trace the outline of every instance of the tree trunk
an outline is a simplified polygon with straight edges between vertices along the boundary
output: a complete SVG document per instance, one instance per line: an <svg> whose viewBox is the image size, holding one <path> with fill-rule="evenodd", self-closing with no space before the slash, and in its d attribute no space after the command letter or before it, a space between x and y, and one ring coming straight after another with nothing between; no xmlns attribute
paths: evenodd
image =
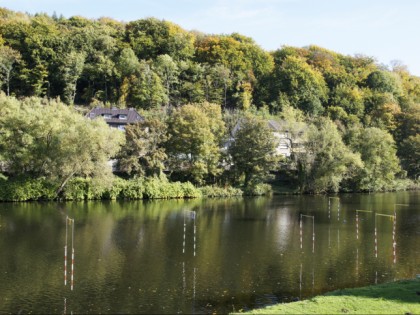
<svg viewBox="0 0 420 315"><path fill-rule="evenodd" d="M6 78L7 90L7 96L10 96L10 72L9 70L6 74Z"/></svg>
<svg viewBox="0 0 420 315"><path fill-rule="evenodd" d="M72 177L74 176L75 172L72 172L69 176L65 178L65 179L57 190L56 193L57 198L59 194L60 194L67 183L71 178Z"/></svg>

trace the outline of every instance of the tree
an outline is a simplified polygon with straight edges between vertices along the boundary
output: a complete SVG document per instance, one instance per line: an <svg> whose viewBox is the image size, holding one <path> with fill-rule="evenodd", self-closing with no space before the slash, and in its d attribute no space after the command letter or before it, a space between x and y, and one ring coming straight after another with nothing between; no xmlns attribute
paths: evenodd
<svg viewBox="0 0 420 315"><path fill-rule="evenodd" d="M403 167L407 172L410 177L415 179L419 179L420 173L420 134L409 137L402 142L401 147L399 154L401 158L401 162Z"/></svg>
<svg viewBox="0 0 420 315"><path fill-rule="evenodd" d="M139 59L154 59L158 56L167 54L176 61L192 57L194 50L194 38L193 34L186 31L177 25L167 21L163 21L153 18L149 18L131 22L126 25L126 36Z"/></svg>
<svg viewBox="0 0 420 315"><path fill-rule="evenodd" d="M109 128L103 120L89 120L82 116L73 109L60 102L54 101L46 101L39 98L31 98L20 101L0 94L0 110L3 114L0 118L0 154L10 176L29 176L33 178L43 177L56 185L59 194L70 179L75 176L109 179L112 175L111 168L108 164L108 160L116 154L124 140L124 136L120 131Z"/></svg>
<svg viewBox="0 0 420 315"><path fill-rule="evenodd" d="M117 68L122 76L125 77L129 76L133 74L137 71L140 66L140 63L136 56L134 52L131 48L124 48L121 52L119 56L116 64Z"/></svg>
<svg viewBox="0 0 420 315"><path fill-rule="evenodd" d="M277 144L274 136L266 121L255 116L247 115L239 121L237 133L234 136L234 140L228 151L231 156L233 165L233 169L237 177L244 176L244 186L254 185L262 182L269 177L269 172L278 168L279 156L276 155Z"/></svg>
<svg viewBox="0 0 420 315"><path fill-rule="evenodd" d="M204 67L200 64L189 60L187 61L181 61L179 64L179 71L180 69L179 78L179 96L177 102L181 104L202 102L206 100L204 96L204 85L202 81L204 72Z"/></svg>
<svg viewBox="0 0 420 315"><path fill-rule="evenodd" d="M10 79L14 64L20 62L21 58L21 56L19 52L7 46L1 46L0 49L0 73L6 86L6 93L8 97L10 94Z"/></svg>
<svg viewBox="0 0 420 315"><path fill-rule="evenodd" d="M165 88L168 101L167 105L171 104L171 97L174 93L174 85L178 83L179 69L177 65L169 55L159 55L157 58L154 66L158 75L159 75Z"/></svg>
<svg viewBox="0 0 420 315"><path fill-rule="evenodd" d="M62 79L64 83L64 87L63 96L65 101L69 104L73 104L76 96L77 86L77 82L82 73L84 67L85 61L85 57L84 53L80 53L73 51L64 56L61 67L60 67L62 74Z"/></svg>
<svg viewBox="0 0 420 315"><path fill-rule="evenodd" d="M166 125L158 119L149 119L126 127L126 142L118 156L119 170L128 173L129 175L146 176L158 176L162 174L164 167L164 163L167 158L163 145L168 139L166 129Z"/></svg>
<svg viewBox="0 0 420 315"><path fill-rule="evenodd" d="M328 94L328 88L321 73L306 63L304 59L292 56L287 56L282 63L275 71L275 80L277 80L281 91L285 92L292 106L296 107L312 115L317 115L323 111L323 103L326 102Z"/></svg>
<svg viewBox="0 0 420 315"><path fill-rule="evenodd" d="M120 90L120 103L126 104L133 107L145 109L150 109L157 108L168 103L168 96L161 79L158 75L146 61L142 60L135 72L123 80Z"/></svg>
<svg viewBox="0 0 420 315"><path fill-rule="evenodd" d="M391 187L397 173L401 171L396 152L395 141L388 132L375 127L371 127L369 128L361 129L357 130L350 143L351 146L355 151L360 153L364 165L363 169L360 169L353 180L353 184L356 190L367 191L376 191L385 190Z"/></svg>
<svg viewBox="0 0 420 315"><path fill-rule="evenodd" d="M377 91L384 93L390 93L396 96L401 95L402 91L402 85L398 76L394 73L388 71L378 70L373 72L367 77L366 81L366 85L370 88Z"/></svg>
<svg viewBox="0 0 420 315"><path fill-rule="evenodd" d="M225 109L227 105L227 93L228 89L232 86L232 82L231 73L229 69L223 65L219 64L214 65L214 66L206 64L205 67L204 82L206 99L208 102L221 104Z"/></svg>
<svg viewBox="0 0 420 315"><path fill-rule="evenodd" d="M300 190L315 193L338 192L341 186L342 181L352 177L359 168L364 167L359 154L355 154L345 145L335 124L329 118L320 118L316 125L311 125L307 133L307 140L303 151L297 154Z"/></svg>
<svg viewBox="0 0 420 315"><path fill-rule="evenodd" d="M214 181L214 178L221 173L220 160L221 155L219 146L220 134L224 134L224 124L222 120L220 106L213 104L204 104L203 106L196 104L183 106L174 111L168 122L168 133L170 137L166 144L166 149L169 156L169 169L174 172L175 176L201 184L207 181Z"/></svg>
<svg viewBox="0 0 420 315"><path fill-rule="evenodd" d="M338 84L332 92L332 95L329 101L331 105L340 107L344 109L347 114L352 114L358 117L362 117L364 113L363 95L360 89L356 86L350 86L342 84Z"/></svg>

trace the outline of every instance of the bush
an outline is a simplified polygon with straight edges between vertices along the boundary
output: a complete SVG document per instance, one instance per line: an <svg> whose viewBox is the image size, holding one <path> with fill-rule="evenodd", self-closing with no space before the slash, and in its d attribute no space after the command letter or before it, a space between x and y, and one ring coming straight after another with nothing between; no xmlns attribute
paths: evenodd
<svg viewBox="0 0 420 315"><path fill-rule="evenodd" d="M92 180L89 178L85 178L75 177L70 180L64 188L63 193L63 198L66 200L82 200L101 199L104 192L102 189L99 189L92 184Z"/></svg>
<svg viewBox="0 0 420 315"><path fill-rule="evenodd" d="M120 198L123 193L123 191L127 188L128 184L128 182L121 178L117 177L115 177L110 188L106 189L102 195L102 199L113 200Z"/></svg>
<svg viewBox="0 0 420 315"><path fill-rule="evenodd" d="M271 185L262 183L258 183L260 184L251 184L245 188L244 194L250 196L254 196L271 195L272 193L272 189Z"/></svg>
<svg viewBox="0 0 420 315"><path fill-rule="evenodd" d="M208 198L217 197L225 197L240 196L244 195L241 189L232 187L230 186L225 187L213 186L205 186L201 188L200 187L201 192L204 197L210 197Z"/></svg>
<svg viewBox="0 0 420 315"><path fill-rule="evenodd" d="M56 198L56 186L48 182L43 178L32 179L23 177L9 179L5 179L4 176L0 181L0 201L17 201L40 200L48 200Z"/></svg>
<svg viewBox="0 0 420 315"><path fill-rule="evenodd" d="M150 177L145 179L144 184L144 198L149 199L159 199L182 198L197 198L201 196L200 190L195 187L189 182L184 183L176 182L172 183L168 181L166 177L162 175L163 176L157 177Z"/></svg>
<svg viewBox="0 0 420 315"><path fill-rule="evenodd" d="M128 180L119 179L120 183L118 185L123 186L118 197L118 198L125 199L143 199L143 194L144 184L142 179L138 178L134 179ZM121 183L123 182L124 184Z"/></svg>
<svg viewBox="0 0 420 315"><path fill-rule="evenodd" d="M163 175L159 177L138 178L127 180L116 177L113 181L112 186L106 189L103 188L89 178L76 177L71 179L63 189L61 197L65 200L117 199L161 199L184 198L200 198L202 195L201 191L189 182L184 183L178 182L169 182L167 178ZM56 193L57 186L49 182L43 178L34 179L24 178L19 178L7 179L3 177L0 180L0 201L16 201L39 200L52 200L57 198Z"/></svg>
<svg viewBox="0 0 420 315"><path fill-rule="evenodd" d="M202 192L191 183L189 182L185 182L187 183L182 183L181 185L183 193L183 197L186 198L198 198L202 197Z"/></svg>

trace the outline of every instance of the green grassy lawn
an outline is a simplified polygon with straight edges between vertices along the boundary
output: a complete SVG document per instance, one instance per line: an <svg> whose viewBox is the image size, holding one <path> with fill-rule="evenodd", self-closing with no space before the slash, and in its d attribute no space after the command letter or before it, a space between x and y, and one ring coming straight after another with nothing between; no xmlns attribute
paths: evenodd
<svg viewBox="0 0 420 315"><path fill-rule="evenodd" d="M420 279L406 280L360 288L346 289L335 291L303 301L283 304L278 304L261 309L257 309L249 312L249 314L420 314Z"/></svg>

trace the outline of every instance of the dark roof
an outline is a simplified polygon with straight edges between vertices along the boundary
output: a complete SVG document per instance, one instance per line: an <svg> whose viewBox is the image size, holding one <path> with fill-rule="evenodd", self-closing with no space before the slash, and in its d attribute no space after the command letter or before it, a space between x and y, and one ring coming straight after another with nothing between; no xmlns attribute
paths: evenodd
<svg viewBox="0 0 420 315"><path fill-rule="evenodd" d="M104 118L105 122L112 124L129 124L134 123L138 121L143 121L144 119L135 109L131 108L126 109L110 108L104 108L96 107L91 110L87 115L88 118L93 119L100 117ZM121 119L119 115L126 115L126 119ZM104 115L110 115L112 118L105 118Z"/></svg>

